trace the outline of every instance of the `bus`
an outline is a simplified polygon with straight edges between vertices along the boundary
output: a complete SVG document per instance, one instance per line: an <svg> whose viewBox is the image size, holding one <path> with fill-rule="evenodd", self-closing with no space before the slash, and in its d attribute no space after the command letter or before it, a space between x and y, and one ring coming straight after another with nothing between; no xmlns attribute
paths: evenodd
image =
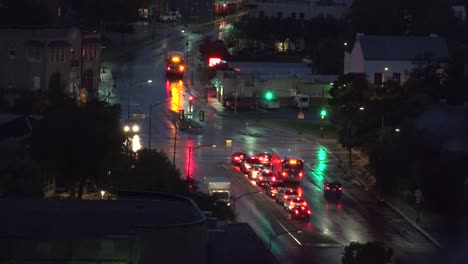
<svg viewBox="0 0 468 264"><path fill-rule="evenodd" d="M271 153L272 157L272 169L274 174L277 178L286 182L302 182L304 175L304 160L291 149L287 149L273 148Z"/></svg>

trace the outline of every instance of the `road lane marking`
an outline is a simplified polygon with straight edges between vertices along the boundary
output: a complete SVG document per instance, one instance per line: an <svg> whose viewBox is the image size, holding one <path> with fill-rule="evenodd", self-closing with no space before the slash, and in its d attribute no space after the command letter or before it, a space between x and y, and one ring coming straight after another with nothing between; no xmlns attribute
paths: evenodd
<svg viewBox="0 0 468 264"><path fill-rule="evenodd" d="M294 236L291 233L286 227L279 222L277 218L275 218L275 220L287 233L288 234L300 245L302 245L300 241Z"/></svg>

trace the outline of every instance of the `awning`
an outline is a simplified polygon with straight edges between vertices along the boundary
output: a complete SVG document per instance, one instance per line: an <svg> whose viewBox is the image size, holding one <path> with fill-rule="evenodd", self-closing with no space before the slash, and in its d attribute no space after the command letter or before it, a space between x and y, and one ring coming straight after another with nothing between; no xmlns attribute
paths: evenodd
<svg viewBox="0 0 468 264"><path fill-rule="evenodd" d="M71 44L65 41L61 40L55 40L57 41L52 41L48 43L48 46L51 47L60 47L71 46Z"/></svg>
<svg viewBox="0 0 468 264"><path fill-rule="evenodd" d="M42 47L46 44L42 41L36 40L28 40L23 43L25 44L23 45L28 46Z"/></svg>

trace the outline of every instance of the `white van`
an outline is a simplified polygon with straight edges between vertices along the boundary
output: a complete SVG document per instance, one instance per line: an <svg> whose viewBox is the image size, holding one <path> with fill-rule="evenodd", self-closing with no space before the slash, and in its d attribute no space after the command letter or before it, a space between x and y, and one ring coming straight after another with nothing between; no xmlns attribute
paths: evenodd
<svg viewBox="0 0 468 264"><path fill-rule="evenodd" d="M297 94L297 95L292 97L291 100L291 104L293 107L302 108L308 108L310 105L310 100L308 95L302 94Z"/></svg>

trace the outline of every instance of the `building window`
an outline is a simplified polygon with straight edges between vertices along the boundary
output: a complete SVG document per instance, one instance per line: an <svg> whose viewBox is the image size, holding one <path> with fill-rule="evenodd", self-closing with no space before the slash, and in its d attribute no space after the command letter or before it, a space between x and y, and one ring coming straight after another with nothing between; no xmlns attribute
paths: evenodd
<svg viewBox="0 0 468 264"><path fill-rule="evenodd" d="M278 12L277 15L278 18L281 19L283 15L283 13L282 12Z"/></svg>
<svg viewBox="0 0 468 264"><path fill-rule="evenodd" d="M28 60L31 62L40 62L41 60L41 48L39 47L28 47Z"/></svg>
<svg viewBox="0 0 468 264"><path fill-rule="evenodd" d="M393 73L393 80L399 84L400 84L401 80L401 73Z"/></svg>
<svg viewBox="0 0 468 264"><path fill-rule="evenodd" d="M375 72L374 75L374 84L381 85L383 82L383 74L380 72Z"/></svg>
<svg viewBox="0 0 468 264"><path fill-rule="evenodd" d="M9 60L10 59L12 60L16 58L16 53L14 49L10 49L8 52L9 56Z"/></svg>
<svg viewBox="0 0 468 264"><path fill-rule="evenodd" d="M259 18L264 18L265 16L265 15L264 11L259 11Z"/></svg>
<svg viewBox="0 0 468 264"><path fill-rule="evenodd" d="M61 63L65 62L65 48L63 47L50 47L49 50L49 62L52 63Z"/></svg>
<svg viewBox="0 0 468 264"><path fill-rule="evenodd" d="M299 13L299 17L300 19L304 19L305 18L304 13Z"/></svg>
<svg viewBox="0 0 468 264"><path fill-rule="evenodd" d="M32 79L33 83L33 90L35 91L40 90L40 75L34 75Z"/></svg>
<svg viewBox="0 0 468 264"><path fill-rule="evenodd" d="M294 19L296 19L296 14L294 11L292 14L291 12L291 17Z"/></svg>

